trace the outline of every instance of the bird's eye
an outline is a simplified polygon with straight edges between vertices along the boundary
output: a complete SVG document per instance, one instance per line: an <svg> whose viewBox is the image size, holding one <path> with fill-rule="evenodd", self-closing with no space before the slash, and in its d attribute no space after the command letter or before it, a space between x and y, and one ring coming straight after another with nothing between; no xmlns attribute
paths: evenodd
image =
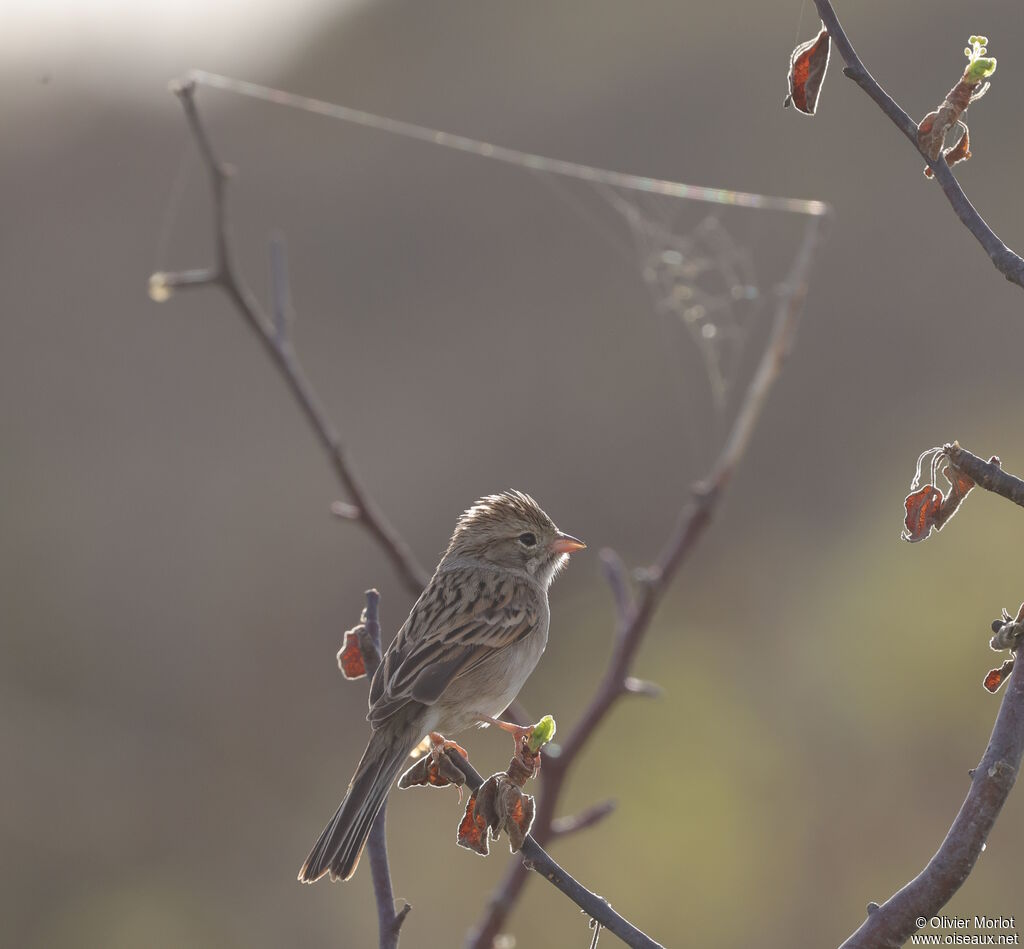
<svg viewBox="0 0 1024 949"><path fill-rule="evenodd" d="M536 545L536 536L531 532L525 532L518 536L518 541L526 547L532 547Z"/></svg>

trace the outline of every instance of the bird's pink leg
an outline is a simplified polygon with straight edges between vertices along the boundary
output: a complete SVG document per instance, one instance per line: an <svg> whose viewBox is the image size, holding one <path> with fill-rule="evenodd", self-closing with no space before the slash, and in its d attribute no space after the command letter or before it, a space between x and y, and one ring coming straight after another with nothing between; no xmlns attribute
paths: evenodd
<svg viewBox="0 0 1024 949"><path fill-rule="evenodd" d="M485 721L507 732L513 736L515 742L517 753L524 741L528 741L534 730L534 726L522 726L507 722L485 715L479 715L480 721Z"/></svg>
<svg viewBox="0 0 1024 949"><path fill-rule="evenodd" d="M467 751L455 741L445 739L444 736L437 732L429 732L430 750L431 755L435 759L447 749L450 748L456 751L468 760L469 756Z"/></svg>

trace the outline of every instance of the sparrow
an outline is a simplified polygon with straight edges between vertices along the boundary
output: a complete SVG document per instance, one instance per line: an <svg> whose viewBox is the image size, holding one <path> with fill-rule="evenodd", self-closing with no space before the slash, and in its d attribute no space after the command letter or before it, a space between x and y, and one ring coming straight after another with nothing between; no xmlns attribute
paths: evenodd
<svg viewBox="0 0 1024 949"><path fill-rule="evenodd" d="M433 575L383 657L370 685L368 716L372 734L341 803L299 870L298 880L310 884L329 874L332 880L348 880L354 874L372 824L407 757L427 735L434 746L458 746L444 737L484 723L498 724L517 734L524 730L496 720L516 697L546 648L549 625L548 587L572 554L587 545L559 529L531 496L512 490L480 498L458 518L452 538Z"/></svg>

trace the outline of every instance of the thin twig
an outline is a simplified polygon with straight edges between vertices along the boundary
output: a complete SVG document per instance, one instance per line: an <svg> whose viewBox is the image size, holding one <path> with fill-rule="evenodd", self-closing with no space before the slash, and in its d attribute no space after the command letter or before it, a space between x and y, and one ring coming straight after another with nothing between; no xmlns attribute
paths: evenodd
<svg viewBox="0 0 1024 949"><path fill-rule="evenodd" d="M943 446L943 452L954 466L972 479L977 486L1001 496L1020 506L1024 506L1024 481L1004 471L998 463L987 461L963 448L957 442Z"/></svg>
<svg viewBox="0 0 1024 949"><path fill-rule="evenodd" d="M919 920L931 918L950 900L971 873L1016 779L1024 752L1024 676L1012 674L985 753L978 767L972 771L972 784L963 805L937 852L921 872L880 906L871 903L866 921L843 944L841 949L873 949L877 947L900 947L920 927ZM1024 507L1024 481L1007 473L994 461L986 461L954 443L944 445L942 450L953 466L970 477L979 486Z"/></svg>
<svg viewBox="0 0 1024 949"><path fill-rule="evenodd" d="M556 756L545 757L532 834L542 845L554 836L556 807L569 769L616 701L626 693L652 694L628 673L660 602L678 570L707 527L728 484L745 451L772 386L791 347L804 304L814 253L821 239L821 218L811 219L781 297L771 335L722 450L707 479L693 489L691 498L680 513L678 524L655 564L643 572L645 579L638 601L623 608L623 592L615 587L622 581L614 559L602 558L613 585L619 616L611 659L603 677L582 716ZM501 931L528 877L524 862L511 862L500 884L491 897L480 921L467 937L467 946L473 949L489 949Z"/></svg>
<svg viewBox="0 0 1024 949"><path fill-rule="evenodd" d="M918 125L871 75L863 64L839 21L831 2L827 0L814 0L821 20L845 63L844 74L853 80L868 95L911 142L931 170L958 217L983 247L997 269L1009 280L1024 288L1024 259L1005 245L973 206L942 156L932 161L918 144Z"/></svg>
<svg viewBox="0 0 1024 949"><path fill-rule="evenodd" d="M570 835L592 827L608 816L615 810L617 803L613 800L608 800L593 805L577 814L566 817L557 818L552 822L551 831L552 839Z"/></svg>
<svg viewBox="0 0 1024 949"><path fill-rule="evenodd" d="M338 435L305 376L287 332L288 297L283 249L278 242L271 245L274 319L267 317L235 268L227 219L226 188L230 172L217 158L195 104L195 83L185 81L175 88L211 180L215 234L215 266L207 269L153 275L151 282L167 293L173 288L213 285L223 289L258 337L273 362L281 372L331 459L332 465L353 503L332 507L341 516L359 521L384 548L409 590L418 593L428 580L407 546L374 505L353 472ZM632 946L655 949L659 946L613 911L605 901L584 888L552 860L535 841L528 839L523 851L536 870L581 907ZM381 949L395 949L399 930L410 908L408 903L396 914L386 849L386 802L373 823L367 845L378 913ZM367 592L367 606L358 642L370 677L381 660L380 629L377 617L378 594L373 590ZM482 780L467 763L464 768L480 784ZM587 823L592 825L603 815L595 814Z"/></svg>
<svg viewBox="0 0 1024 949"><path fill-rule="evenodd" d="M391 525L369 495L353 468L341 438L308 380L286 331L283 314L277 321L268 317L239 273L234 260L232 237L229 227L226 194L230 171L218 158L199 115L195 100L195 83L189 79L171 87L181 102L190 129L210 178L214 219L215 264L211 268L153 275L150 285L153 298L165 299L172 288L218 286L224 291L260 341L275 367L279 370L330 460L336 474L351 502L351 518L367 530L385 552L405 586L412 593L419 594L429 577L419 564L408 545ZM280 276L284 258L275 258L274 275ZM285 288L278 284L274 292L278 299L284 299Z"/></svg>
<svg viewBox="0 0 1024 949"><path fill-rule="evenodd" d="M617 552L609 548L604 548L600 553L602 568L607 582L612 592L620 625L627 625L631 620L636 608L634 596L631 588L627 569Z"/></svg>
<svg viewBox="0 0 1024 949"><path fill-rule="evenodd" d="M647 570L641 597L636 602L615 555L604 558L618 606L618 631L610 666L581 722L571 734L560 757L549 757L534 829L542 839L594 824L609 812L607 805L590 809L574 821L555 823L553 813L568 767L615 701L624 693L656 694L658 688L628 675L629 668L664 591L707 524L745 448L769 390L788 350L803 304L812 257L820 237L819 219L811 219L764 355L723 450L707 481L695 488L676 529L655 565ZM288 301L283 253L279 245L273 246L274 319L268 318L236 270L227 220L226 189L229 171L217 158L196 107L194 83L186 81L175 89L211 179L215 237L215 267L154 276L150 283L154 298L166 298L172 288L211 285L222 287L245 319L284 378L325 450L351 502L333 507L340 516L359 521L383 547L408 589L418 593L428 578L405 543L377 509L353 471L339 437L306 378L289 338L287 322ZM526 867L540 873L601 925L632 946L655 948L659 945L613 911L605 901L584 888L552 860L534 837L528 837L523 849L524 862L512 865L512 875L496 896L476 945L491 945L486 931L500 925L520 890ZM409 907L395 915L385 845L385 810L381 810L368 843L381 928L381 946L397 945L397 932ZM369 669L379 661L379 637L374 648L363 640L380 627L369 621L360 641ZM479 787L481 778L466 762L459 762ZM376 599L368 595L367 615L375 620Z"/></svg>
<svg viewBox="0 0 1024 949"><path fill-rule="evenodd" d="M395 912L393 890L389 866L386 835L386 818L387 802L386 798L371 827L366 846L370 861L371 875L378 915L379 949L397 949L400 929L412 907L406 901L400 911ZM381 639L379 619L379 594L376 589L366 591L366 604L358 634L358 641L366 672L367 681L371 680L381 660Z"/></svg>
<svg viewBox="0 0 1024 949"><path fill-rule="evenodd" d="M633 949L664 949L656 942L615 911L606 900L584 887L552 859L531 833L525 838L521 851L523 858L521 865L537 873L567 896L589 916ZM457 752L449 748L445 752L466 776L466 784L474 793L483 783L484 779L466 759ZM550 761L555 759L545 759L545 768Z"/></svg>
<svg viewBox="0 0 1024 949"><path fill-rule="evenodd" d="M920 922L937 914L967 879L985 845L1019 772L1024 751L1024 675L1014 674L1010 678L985 754L974 772L970 789L941 846L922 871L881 905L871 904L865 922L842 944L841 949L899 949L920 927Z"/></svg>

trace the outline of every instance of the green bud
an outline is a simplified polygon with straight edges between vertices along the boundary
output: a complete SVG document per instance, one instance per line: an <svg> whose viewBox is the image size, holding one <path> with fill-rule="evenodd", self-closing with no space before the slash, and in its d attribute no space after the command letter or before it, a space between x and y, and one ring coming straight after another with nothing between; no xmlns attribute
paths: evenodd
<svg viewBox="0 0 1024 949"><path fill-rule="evenodd" d="M969 83L976 83L990 76L995 72L997 63L996 58L979 58L970 63L965 73L965 77Z"/></svg>
<svg viewBox="0 0 1024 949"><path fill-rule="evenodd" d="M529 749L532 754L536 754L544 744L548 743L554 737L556 730L556 723L554 719L551 715L545 715L541 720L534 725L532 734L528 742Z"/></svg>

